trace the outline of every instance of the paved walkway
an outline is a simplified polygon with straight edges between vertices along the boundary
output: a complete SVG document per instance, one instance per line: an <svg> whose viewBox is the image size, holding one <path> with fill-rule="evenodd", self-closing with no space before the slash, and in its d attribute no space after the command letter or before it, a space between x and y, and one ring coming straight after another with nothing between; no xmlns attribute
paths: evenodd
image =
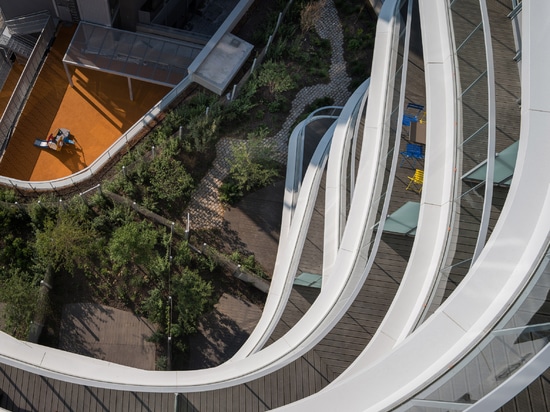
<svg viewBox="0 0 550 412"><path fill-rule="evenodd" d="M292 108L288 117L277 134L267 139L274 143L278 151L279 160L286 165L287 145L292 126L307 106L316 100L327 96L333 99L335 105L343 105L351 95L348 89L351 79L347 76L343 50L343 33L336 9L332 0L327 0L321 17L315 25L320 37L330 40L332 51L331 66L329 71L330 77L330 82L326 84L320 84L305 88L299 91L292 103ZM234 139L222 138L217 145L217 157L209 173L203 178L187 211L190 215L191 229L224 229L225 210L218 197L219 188L229 171L230 166L231 148L234 143ZM254 245L248 245L253 253ZM271 231L266 231L267 236L271 236ZM281 193L280 190L276 192L278 197ZM273 255L276 251L276 244ZM258 239L258 244L262 243Z"/></svg>
<svg viewBox="0 0 550 412"><path fill-rule="evenodd" d="M155 333L155 326L146 319L137 316L129 312L97 304L76 303L63 306L59 348L63 350L132 367L149 370L155 370L156 344L148 339Z"/></svg>
<svg viewBox="0 0 550 412"><path fill-rule="evenodd" d="M235 354L244 343L260 319L262 309L244 299L226 294L223 294L213 311L203 318L198 327L198 333L192 336L189 343L190 360L187 366L189 370L202 369L217 366Z"/></svg>

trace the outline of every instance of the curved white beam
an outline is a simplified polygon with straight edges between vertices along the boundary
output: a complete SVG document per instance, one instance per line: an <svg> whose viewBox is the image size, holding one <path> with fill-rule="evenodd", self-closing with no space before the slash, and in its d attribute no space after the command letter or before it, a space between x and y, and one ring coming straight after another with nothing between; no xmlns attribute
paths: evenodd
<svg viewBox="0 0 550 412"><path fill-rule="evenodd" d="M434 3L420 3L426 83L426 104L430 109L427 113L427 140L425 162L425 180L423 186L419 219L412 251L397 294L380 326L358 361L364 366L374 362L389 351L411 333L428 302L431 291L441 268L445 261L446 248L449 241L451 221L457 180L456 165L458 133L457 125L460 111L457 103L456 64L454 57L454 48L450 34L452 30L448 6L445 2L439 1ZM446 139L439 138L447 135Z"/></svg>
<svg viewBox="0 0 550 412"><path fill-rule="evenodd" d="M297 199L295 208L289 207L286 213L293 214L287 236L283 236L280 240L278 253L268 295L260 318L254 330L238 352L231 358L230 363L257 352L265 343L277 325L283 313L292 289L293 284L316 201L319 187L324 172L331 140L335 125L333 124L327 131L318 146L308 166L304 180ZM299 175L294 177L301 178L301 168ZM305 129L305 121L301 127ZM295 159L301 163L302 159ZM289 200L285 195L285 199Z"/></svg>
<svg viewBox="0 0 550 412"><path fill-rule="evenodd" d="M323 259L323 271L324 277L328 277L332 272L346 221L346 196L347 190L353 191L354 183L353 175L348 183L347 169L355 169L355 149L360 120L368 97L370 77L354 92L348 101L358 103L345 106L337 122L332 144L331 153L328 161L325 188L325 217ZM358 117L352 116L358 112ZM350 153L353 155L350 160Z"/></svg>
<svg viewBox="0 0 550 412"><path fill-rule="evenodd" d="M385 119L388 113L387 97L390 93L391 65L394 55L395 38L399 35L395 22L399 1L387 0L379 17L373 61L379 62L372 71L372 84L376 84L375 91L369 91L369 101L375 96L374 103L367 108L367 124L365 135L369 142L368 150L364 145L357 185L348 220L353 223L347 226L335 267L341 271L342 276L331 276L331 287L325 288L304 317L283 337L266 348L247 357L206 370L160 372L137 370L40 346L21 342L0 334L0 355L5 363L46 376L90 386L127 390L154 392L195 392L222 388L245 382L273 371L299 357L322 339L347 310L365 278L364 268L366 257L361 246L371 235L377 207L373 207L375 186L380 185L378 171L382 154L383 137L387 135Z"/></svg>
<svg viewBox="0 0 550 412"><path fill-rule="evenodd" d="M523 7L524 29L522 88L522 119L520 144L514 177L506 203L490 239L469 273L456 290L430 318L391 352L369 367L359 368L352 365L345 378L330 385L319 393L281 409L286 410L313 410L317 408L372 411L388 410L402 403L443 374L470 351L490 330L511 305L530 279L544 255L550 240L550 164L547 160L550 144L547 133L550 128L550 103L547 96L550 91L550 82L547 71L550 66L550 56L546 50L545 39L550 36L550 24L546 17L550 12L550 2L525 2Z"/></svg>

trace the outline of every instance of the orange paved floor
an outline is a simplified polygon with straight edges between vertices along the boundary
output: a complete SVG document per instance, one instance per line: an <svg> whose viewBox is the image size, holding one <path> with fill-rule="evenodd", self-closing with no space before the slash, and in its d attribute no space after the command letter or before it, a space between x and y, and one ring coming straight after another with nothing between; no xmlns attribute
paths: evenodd
<svg viewBox="0 0 550 412"><path fill-rule="evenodd" d="M10 141L0 164L0 175L31 181L49 180L67 176L88 166L169 91L169 88L134 80L132 82L134 101L130 100L127 78L103 73L98 71L68 66L72 76L74 88L70 86L63 66L62 59L73 35L74 28L61 27L48 57ZM59 151L38 148L33 144L36 138L46 139L49 134L60 127L69 129L75 142L75 146L67 145ZM5 96L0 94L0 105L4 104Z"/></svg>

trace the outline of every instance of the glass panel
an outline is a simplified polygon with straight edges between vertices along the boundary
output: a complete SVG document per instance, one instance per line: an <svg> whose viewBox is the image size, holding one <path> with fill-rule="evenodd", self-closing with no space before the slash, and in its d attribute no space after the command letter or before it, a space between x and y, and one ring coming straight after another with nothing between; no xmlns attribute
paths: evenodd
<svg viewBox="0 0 550 412"><path fill-rule="evenodd" d="M478 0L455 0L451 7L461 91L461 118L462 142L459 146L459 160L458 165L460 176L486 161L488 142L488 103L487 68L483 30ZM454 201L454 217L450 225L452 232L447 247L447 258L445 267L441 272L433 291L433 296L422 319L426 318L438 308L460 283L468 271L472 260L479 234L484 202L485 186L483 182L460 182L458 196Z"/></svg>
<svg viewBox="0 0 550 412"><path fill-rule="evenodd" d="M438 401L461 402L475 402L486 395L515 373L550 342L550 270L547 257L533 280L534 286L525 290L523 295L499 324L477 348L447 374L416 398Z"/></svg>
<svg viewBox="0 0 550 412"><path fill-rule="evenodd" d="M449 258L449 265L440 271L438 278L435 283L436 286L431 295L430 300L419 324L420 324L428 317L445 301L461 282L468 272L471 262L471 254L465 254L468 258L461 260L459 259L465 255L458 253ZM457 239L461 239L460 234L452 236L455 244ZM454 248L459 249L459 247L455 245L455 247L451 247L451 251Z"/></svg>
<svg viewBox="0 0 550 412"><path fill-rule="evenodd" d="M69 49L62 61L79 66L89 67L139 79L172 86L180 82L187 74L187 67L202 49L200 47L188 46L174 40L162 40L150 36L123 31L105 27L101 27L81 22L76 31Z"/></svg>
<svg viewBox="0 0 550 412"><path fill-rule="evenodd" d="M526 330L522 328L510 329L505 332L493 333L480 351L476 352L476 356L469 360L466 364L459 367L457 372L453 374L452 378L433 393L427 399L450 401L455 401L462 397L468 396L473 401L478 400L494 389L520 368L539 351L547 345L550 334L550 324L546 324L536 331Z"/></svg>
<svg viewBox="0 0 550 412"><path fill-rule="evenodd" d="M443 406L437 406L434 404L433 406L422 403L422 405L415 404L415 401L412 401L403 407L398 409L399 412L447 412L464 411L468 404L464 405L457 405L453 408L452 404L447 403Z"/></svg>
<svg viewBox="0 0 550 412"><path fill-rule="evenodd" d="M484 73L475 84L472 84L462 98L463 126L462 163L462 175L487 159L487 149L488 131L487 124L488 120L487 111L487 98L488 94L487 85L487 79Z"/></svg>

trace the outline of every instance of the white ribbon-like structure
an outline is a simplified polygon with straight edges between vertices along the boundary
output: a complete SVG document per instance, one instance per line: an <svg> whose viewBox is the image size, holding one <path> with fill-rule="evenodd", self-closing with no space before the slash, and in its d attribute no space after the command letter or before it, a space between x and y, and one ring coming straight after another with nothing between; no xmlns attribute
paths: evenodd
<svg viewBox="0 0 550 412"><path fill-rule="evenodd" d="M459 62L450 2L445 0L419 0L426 91L427 129L424 183L414 244L400 288L381 326L357 360L321 392L280 408L286 410L323 410L362 411L407 410L418 406L486 410L501 406L550 366L550 356L546 342L534 338L527 343L509 343L516 351L529 353L518 360L509 355L509 374L490 372L502 378L488 394L471 383L454 383L473 395L470 402L458 402L456 398L433 399L433 392L443 397L455 378L467 373L461 363L476 363L476 354L483 354L491 336L508 336L521 328L522 334L533 330L517 321L513 328L504 323L516 318L514 312L540 285L549 284L546 268L550 233L550 140L547 135L550 128L550 56L545 39L550 38L550 2L524 0L521 12L521 127L514 176L502 211L488 240L477 251L466 276L452 294L428 318L423 316L447 256L451 255L457 222L456 195L463 165L459 148L463 137ZM160 372L139 370L17 340L0 333L0 362L37 374L82 385L131 391L190 393L232 387L278 370L313 348L345 314L368 275L380 236L375 228L384 204L384 173L389 169L393 179L397 156L387 156L392 150L392 119L396 119L393 97L400 38L410 27L411 10L406 1L386 0L379 15L371 76L351 97L320 141L302 180L302 151L305 126L323 116L318 113L299 124L291 136L281 237L272 283L262 317L252 335L232 359L217 367L205 370ZM308 312L282 338L264 347L281 317L290 294L321 179L326 171L325 235L322 290ZM490 47L490 29L485 19L486 46ZM493 69L490 52L486 52L488 73ZM487 17L485 2L480 1L481 17ZM490 108L495 97L488 94ZM356 134L362 121L362 136ZM348 178L350 168L357 177ZM494 170L488 161L488 175Z"/></svg>

